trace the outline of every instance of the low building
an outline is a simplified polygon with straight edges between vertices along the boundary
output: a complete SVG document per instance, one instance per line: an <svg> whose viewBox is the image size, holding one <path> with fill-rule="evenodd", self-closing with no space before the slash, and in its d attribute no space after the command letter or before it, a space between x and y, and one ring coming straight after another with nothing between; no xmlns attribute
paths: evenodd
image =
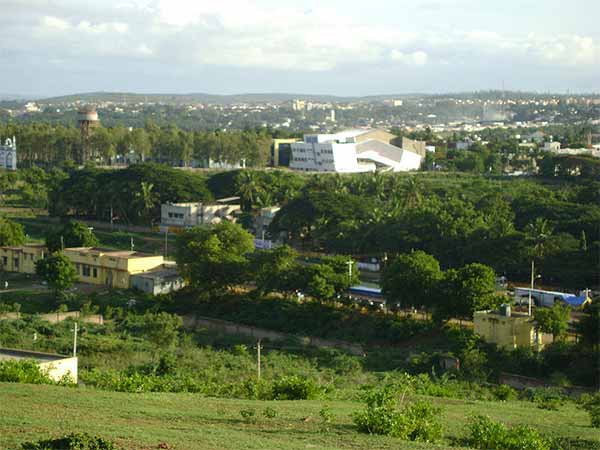
<svg viewBox="0 0 600 450"><path fill-rule="evenodd" d="M356 152L358 163L369 164L367 163L375 164L376 170L398 172L417 170L421 167L423 158L420 154L379 141L375 140L368 140L356 145Z"/></svg>
<svg viewBox="0 0 600 450"><path fill-rule="evenodd" d="M225 219L234 221L234 214L241 210L240 204L228 204L221 202L211 203L191 202L189 203L169 203L161 205L161 227L185 228L192 227L204 224L213 224L218 223Z"/></svg>
<svg viewBox="0 0 600 450"><path fill-rule="evenodd" d="M126 289L131 287L131 276L149 271L162 266L164 262L163 256L145 254L133 251L127 251L85 247L64 249L64 253L75 266L80 281L84 283L103 285L109 287Z"/></svg>
<svg viewBox="0 0 600 450"><path fill-rule="evenodd" d="M185 281L178 271L176 265L172 264L165 264L157 268L142 273L136 274L131 276L131 287L152 295L166 294L177 291L185 286Z"/></svg>
<svg viewBox="0 0 600 450"><path fill-rule="evenodd" d="M561 145L560 142L545 142L544 145L543 150L546 151L553 152L557 152L561 149Z"/></svg>
<svg viewBox="0 0 600 450"><path fill-rule="evenodd" d="M10 360L31 360L36 362L40 369L48 375L50 379L57 382L65 380L67 376L71 382L78 383L78 358L62 355L45 353L33 351L21 350L5 348L0 348L0 362Z"/></svg>
<svg viewBox="0 0 600 450"><path fill-rule="evenodd" d="M4 144L0 143L0 169L11 170L17 170L17 152L16 139L14 136L11 140L10 138L6 139Z"/></svg>
<svg viewBox="0 0 600 450"><path fill-rule="evenodd" d="M511 350L520 347L532 347L539 351L548 343L552 342L552 336L537 331L534 318L524 313L517 313L511 312L510 307L505 307L500 311L478 311L474 313L473 323L475 333L479 335L487 342L495 344L499 347Z"/></svg>
<svg viewBox="0 0 600 450"><path fill-rule="evenodd" d="M557 302L575 308L580 308L592 301L588 290L581 291L578 295L574 294L555 291L551 291L539 289L531 289L527 287L516 287L514 290L514 300L516 305L528 304L530 294L532 301L532 305L539 307L552 307Z"/></svg>
<svg viewBox="0 0 600 450"><path fill-rule="evenodd" d="M0 247L0 268L5 271L12 272L35 274L35 262L44 258L47 253L47 248L42 244L27 244L23 246L10 246Z"/></svg>

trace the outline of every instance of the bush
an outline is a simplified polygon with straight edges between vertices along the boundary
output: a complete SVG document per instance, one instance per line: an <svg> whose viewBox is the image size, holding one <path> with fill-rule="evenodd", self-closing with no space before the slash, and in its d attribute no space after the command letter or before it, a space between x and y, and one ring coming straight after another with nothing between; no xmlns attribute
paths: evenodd
<svg viewBox="0 0 600 450"><path fill-rule="evenodd" d="M276 410L270 407L268 407L264 409L263 414L266 418L272 419L277 417L278 414Z"/></svg>
<svg viewBox="0 0 600 450"><path fill-rule="evenodd" d="M434 407L429 403L420 401L405 406L403 410L398 410L395 392L389 386L382 389L374 390L366 394L365 398L366 406L365 410L353 414L353 420L359 432L392 436L407 440L430 442L438 440L442 434L442 426L439 420L441 409Z"/></svg>
<svg viewBox="0 0 600 450"><path fill-rule="evenodd" d="M498 400L503 401L514 399L517 397L517 391L509 385L502 384L495 388L493 392L494 397Z"/></svg>
<svg viewBox="0 0 600 450"><path fill-rule="evenodd" d="M97 436L92 436L85 433L73 433L64 437L55 439L42 440L35 442L31 442L23 443L21 447L24 450L120 450L113 443Z"/></svg>
<svg viewBox="0 0 600 450"><path fill-rule="evenodd" d="M6 360L0 362L0 382L12 382L38 384L54 384L54 381L49 378L47 374L43 372L40 368L34 361L24 360Z"/></svg>
<svg viewBox="0 0 600 450"><path fill-rule="evenodd" d="M591 426L596 428L600 428L600 393L597 393L593 395L588 395L582 396L580 401L582 405L583 409L587 411L590 417L591 421Z"/></svg>
<svg viewBox="0 0 600 450"><path fill-rule="evenodd" d="M538 431L528 426L522 425L510 429L500 422L496 422L485 416L475 416L469 426L469 435L467 439L468 445L474 448L489 450L550 450L551 446L549 441L540 435Z"/></svg>
<svg viewBox="0 0 600 450"><path fill-rule="evenodd" d="M248 408L246 409L242 409L240 410L240 414L244 420L249 421L254 421L255 419L256 411L252 408Z"/></svg>
<svg viewBox="0 0 600 450"><path fill-rule="evenodd" d="M272 387L272 398L275 400L304 400L317 398L320 393L319 387L310 379L305 379L298 376L292 376L288 377L283 377L282 379L274 381Z"/></svg>

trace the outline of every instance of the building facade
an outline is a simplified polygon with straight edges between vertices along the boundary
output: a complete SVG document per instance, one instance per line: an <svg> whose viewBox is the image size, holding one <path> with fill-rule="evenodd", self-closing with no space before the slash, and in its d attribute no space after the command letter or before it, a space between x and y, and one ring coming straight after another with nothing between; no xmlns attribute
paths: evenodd
<svg viewBox="0 0 600 450"><path fill-rule="evenodd" d="M306 134L303 141L291 144L292 156L289 168L304 171L350 173L385 171L403 171L419 169L425 153L425 142L413 141L408 142L416 151L400 148L390 143L396 140L396 136L383 130L350 130L334 134Z"/></svg>
<svg viewBox="0 0 600 450"><path fill-rule="evenodd" d="M161 267L164 262L163 256L150 255L132 251L125 251L96 248L82 247L78 248L64 248L64 253L75 266L80 282L101 285L109 287L126 289L131 287L131 276Z"/></svg>
<svg viewBox="0 0 600 450"><path fill-rule="evenodd" d="M44 258L47 253L46 245L40 244L28 244L23 246L10 246L0 247L0 268L5 271L31 274L35 273L35 262Z"/></svg>
<svg viewBox="0 0 600 450"><path fill-rule="evenodd" d="M175 265L169 265L165 264L157 268L146 272L135 274L131 276L131 287L152 295L157 295L170 293L179 290L185 286L184 278L179 273Z"/></svg>
<svg viewBox="0 0 600 450"><path fill-rule="evenodd" d="M241 206L238 204L212 203L208 204L202 203L169 203L161 205L161 227L183 228L192 227L204 224L212 224L217 223L223 220L234 220L237 212L241 210Z"/></svg>
<svg viewBox="0 0 600 450"><path fill-rule="evenodd" d="M3 145L0 141L0 169L11 170L17 170L17 152L16 139L13 135L13 139L7 138Z"/></svg>
<svg viewBox="0 0 600 450"><path fill-rule="evenodd" d="M499 347L511 350L520 347L531 347L539 351L547 344L553 341L551 336L537 331L535 322L532 316L521 313L512 313L508 312L486 311L478 311L474 313L473 321L475 333L484 338L486 342L495 344Z"/></svg>

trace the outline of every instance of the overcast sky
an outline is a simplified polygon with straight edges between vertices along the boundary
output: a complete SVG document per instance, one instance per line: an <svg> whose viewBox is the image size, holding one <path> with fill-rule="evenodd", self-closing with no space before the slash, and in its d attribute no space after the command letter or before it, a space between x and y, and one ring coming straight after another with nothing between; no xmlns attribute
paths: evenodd
<svg viewBox="0 0 600 450"><path fill-rule="evenodd" d="M600 0L277 0L39 0L0 0L0 94L47 95L95 91L117 91L177 93L199 92L220 93L275 92L356 95L420 92L451 92L501 88L503 81L506 89L564 92L600 92Z"/></svg>

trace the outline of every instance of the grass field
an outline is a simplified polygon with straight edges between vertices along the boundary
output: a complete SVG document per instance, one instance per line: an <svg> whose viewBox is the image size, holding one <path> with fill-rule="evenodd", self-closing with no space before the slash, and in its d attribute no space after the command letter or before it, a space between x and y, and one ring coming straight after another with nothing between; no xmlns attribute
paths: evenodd
<svg viewBox="0 0 600 450"><path fill-rule="evenodd" d="M542 410L527 402L485 402L448 399L426 398L444 409L445 441L439 444L418 444L385 437L364 435L355 431L350 417L352 412L362 408L359 402L326 402L334 416L332 424L325 428L318 413L326 403L322 401L257 401L208 398L191 394L129 394L78 388L0 383L0 449L18 449L20 442L61 435L74 431L82 431L110 438L126 449L156 449L163 442L172 450L221 449L435 449L451 448L451 439L461 437L468 417L473 414L487 414L493 418L511 424L530 424L547 435L599 440L598 430L591 428L587 415L570 403L556 411ZM256 413L254 420L244 420L239 410L255 409ZM278 412L276 418L267 418L262 413L268 406Z"/></svg>

